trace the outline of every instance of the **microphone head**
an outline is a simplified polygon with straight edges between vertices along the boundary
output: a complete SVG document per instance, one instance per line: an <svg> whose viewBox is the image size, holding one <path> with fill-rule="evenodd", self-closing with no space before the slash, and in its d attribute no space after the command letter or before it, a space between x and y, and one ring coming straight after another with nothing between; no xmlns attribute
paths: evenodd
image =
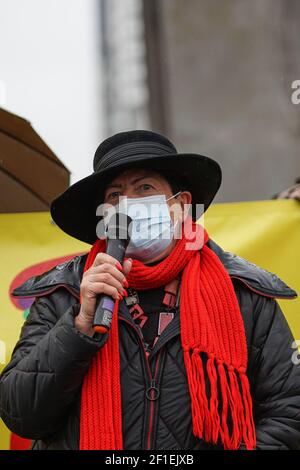
<svg viewBox="0 0 300 470"><path fill-rule="evenodd" d="M132 221L131 217L126 214L120 212L116 212L111 216L107 225L106 234L106 238L110 240L116 239L119 240L125 240L128 244L129 242L132 230Z"/></svg>

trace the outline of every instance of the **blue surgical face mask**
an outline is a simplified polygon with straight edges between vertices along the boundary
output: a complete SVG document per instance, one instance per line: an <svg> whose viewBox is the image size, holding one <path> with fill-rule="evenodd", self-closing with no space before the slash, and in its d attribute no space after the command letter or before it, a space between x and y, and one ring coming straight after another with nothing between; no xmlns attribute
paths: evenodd
<svg viewBox="0 0 300 470"><path fill-rule="evenodd" d="M132 220L131 237L125 253L126 257L131 257L139 260L145 262L158 256L169 246L173 239L174 233L174 225L170 215L169 207L167 201L177 196L182 191L180 191L167 200L165 195L156 195L139 198L129 198L125 197L121 199L116 208L118 212L124 213L130 216Z"/></svg>

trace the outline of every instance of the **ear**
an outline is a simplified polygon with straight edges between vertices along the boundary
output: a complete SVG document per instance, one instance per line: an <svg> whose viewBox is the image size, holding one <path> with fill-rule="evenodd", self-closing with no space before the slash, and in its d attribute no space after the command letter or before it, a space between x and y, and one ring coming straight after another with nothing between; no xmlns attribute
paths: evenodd
<svg viewBox="0 0 300 470"><path fill-rule="evenodd" d="M192 202L192 194L188 191L183 191L177 196L176 200L180 203L181 207L182 213L181 217L180 217L182 221L186 219L186 218L189 214L189 210Z"/></svg>
<svg viewBox="0 0 300 470"><path fill-rule="evenodd" d="M193 203L192 202L192 194L188 191L183 191L178 195L177 200L179 200L182 204L182 208L184 208L184 205Z"/></svg>

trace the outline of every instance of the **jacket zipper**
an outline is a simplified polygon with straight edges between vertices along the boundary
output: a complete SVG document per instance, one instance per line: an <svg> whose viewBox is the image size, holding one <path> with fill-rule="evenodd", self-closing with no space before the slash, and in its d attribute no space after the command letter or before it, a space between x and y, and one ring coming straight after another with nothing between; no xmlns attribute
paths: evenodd
<svg viewBox="0 0 300 470"><path fill-rule="evenodd" d="M235 276L231 275L231 278L237 279L239 280L251 290L256 293L270 298L276 298L288 300L297 298L297 296L296 296L290 297L292 296L286 297L288 296L271 295L267 294L262 291L257 290L247 283L244 279L237 276Z"/></svg>
<svg viewBox="0 0 300 470"><path fill-rule="evenodd" d="M154 376L152 374L148 358L149 353L147 351L145 347L144 342L139 332L130 321L124 318L120 317L120 320L128 324L136 333L143 351L149 381L149 385L146 391L146 395L150 403L150 407L148 419L147 441L146 446L146 450L151 450L151 443L153 432L154 421L155 403L159 395L159 390L157 387L157 379L158 375L161 351L158 352L155 364Z"/></svg>
<svg viewBox="0 0 300 470"><path fill-rule="evenodd" d="M155 402L157 399L159 395L159 391L157 387L157 383L156 381L158 376L158 372L160 360L160 356L161 350L160 350L157 355L155 366L154 377L152 381L151 379L150 386L150 398L151 402L150 403L149 422L147 439L147 443L146 450L150 450L151 448L151 443L153 432L154 420ZM157 397L155 394L158 393ZM148 357L147 360L148 362Z"/></svg>

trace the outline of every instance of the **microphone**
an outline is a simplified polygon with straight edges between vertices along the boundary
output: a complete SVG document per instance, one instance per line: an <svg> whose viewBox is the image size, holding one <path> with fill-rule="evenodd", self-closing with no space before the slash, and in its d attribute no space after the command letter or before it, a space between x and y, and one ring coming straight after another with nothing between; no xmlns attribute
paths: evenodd
<svg viewBox="0 0 300 470"><path fill-rule="evenodd" d="M124 257L125 251L130 239L130 231L132 219L128 215L121 213L116 213L111 216L108 225L106 235L107 240L106 253L113 257L122 264ZM111 324L115 303L115 299L105 294L100 294L97 299L93 323L93 330L97 333L105 334L109 331Z"/></svg>

